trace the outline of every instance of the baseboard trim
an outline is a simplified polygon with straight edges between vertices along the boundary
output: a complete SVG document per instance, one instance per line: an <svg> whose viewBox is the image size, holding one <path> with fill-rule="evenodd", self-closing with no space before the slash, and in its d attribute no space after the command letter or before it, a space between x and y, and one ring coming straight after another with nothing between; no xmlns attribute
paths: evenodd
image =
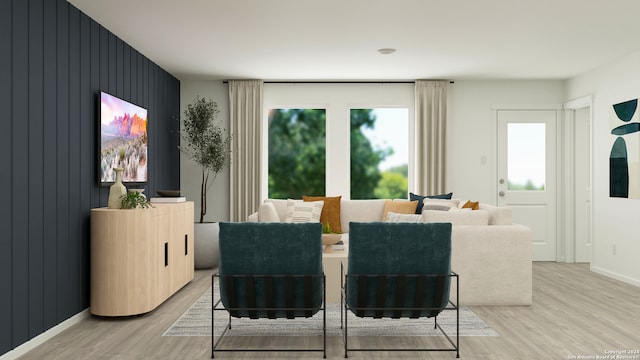
<svg viewBox="0 0 640 360"><path fill-rule="evenodd" d="M4 360L15 359L25 354L38 346L51 339L55 336L90 316L90 309L88 308L37 336L22 344L10 351L0 356L0 360Z"/></svg>
<svg viewBox="0 0 640 360"><path fill-rule="evenodd" d="M607 270L592 265L590 269L594 272L623 282L632 285L639 287L640 287L640 281L636 279L632 278Z"/></svg>

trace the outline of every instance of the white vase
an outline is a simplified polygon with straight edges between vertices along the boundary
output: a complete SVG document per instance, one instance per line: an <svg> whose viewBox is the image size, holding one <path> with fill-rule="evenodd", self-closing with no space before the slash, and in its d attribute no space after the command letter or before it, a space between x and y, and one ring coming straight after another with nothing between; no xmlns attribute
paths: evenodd
<svg viewBox="0 0 640 360"><path fill-rule="evenodd" d="M123 168L115 168L113 169L116 173L116 179L114 183L110 188L108 202L108 208L115 209L121 209L121 197L126 195L127 191L125 187L122 182L122 176Z"/></svg>

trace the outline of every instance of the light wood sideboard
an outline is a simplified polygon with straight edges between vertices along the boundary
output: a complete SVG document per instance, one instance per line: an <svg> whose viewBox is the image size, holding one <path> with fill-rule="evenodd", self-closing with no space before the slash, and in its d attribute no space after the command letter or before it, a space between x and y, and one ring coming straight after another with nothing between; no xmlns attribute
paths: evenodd
<svg viewBox="0 0 640 360"><path fill-rule="evenodd" d="M91 209L91 273L90 291L91 313L102 316L126 316L150 312L194 278L194 222L193 201L173 204L154 204L154 208L129 210L101 208Z"/></svg>

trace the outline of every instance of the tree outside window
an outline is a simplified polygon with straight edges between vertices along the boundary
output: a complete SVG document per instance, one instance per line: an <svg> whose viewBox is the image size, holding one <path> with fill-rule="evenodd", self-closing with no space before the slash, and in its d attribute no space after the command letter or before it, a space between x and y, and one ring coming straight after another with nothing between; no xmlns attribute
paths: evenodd
<svg viewBox="0 0 640 360"><path fill-rule="evenodd" d="M351 199L368 199L377 198L382 199L407 198L408 192L408 108L374 108L372 109L351 109Z"/></svg>
<svg viewBox="0 0 640 360"><path fill-rule="evenodd" d="M325 168L326 156L326 109L270 109L268 119L268 145L269 151L268 194L269 198L283 199L290 198L301 199L303 195L324 195L326 186L326 172Z"/></svg>
<svg viewBox="0 0 640 360"><path fill-rule="evenodd" d="M350 198L355 199L388 198L406 198L408 191L408 109L351 109L350 114L350 147L351 169ZM326 183L326 109L270 109L268 117L268 146L269 152L268 187L268 197L282 199L291 198L300 199L304 195L325 195Z"/></svg>

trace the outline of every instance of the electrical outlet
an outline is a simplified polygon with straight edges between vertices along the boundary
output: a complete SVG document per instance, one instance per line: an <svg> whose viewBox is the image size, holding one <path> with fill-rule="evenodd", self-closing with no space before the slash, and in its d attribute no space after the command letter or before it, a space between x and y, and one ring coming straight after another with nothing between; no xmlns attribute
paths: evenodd
<svg viewBox="0 0 640 360"><path fill-rule="evenodd" d="M616 245L614 245L616 244L612 245L612 255L616 255L617 251Z"/></svg>

